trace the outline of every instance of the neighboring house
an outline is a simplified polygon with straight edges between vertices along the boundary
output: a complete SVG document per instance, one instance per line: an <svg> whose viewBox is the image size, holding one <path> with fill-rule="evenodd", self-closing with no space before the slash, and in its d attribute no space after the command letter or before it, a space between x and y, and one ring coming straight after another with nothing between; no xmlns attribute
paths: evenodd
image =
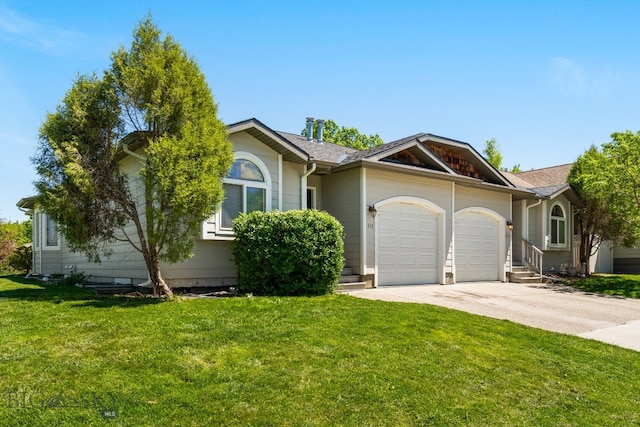
<svg viewBox="0 0 640 427"><path fill-rule="evenodd" d="M232 221L239 213L254 210L282 210L316 208L333 214L345 227L345 263L370 286L422 284L441 284L474 281L506 281L513 265L522 263L528 247L520 235L544 252L544 267L557 269L573 260L572 204L580 203L567 185L539 185L526 173L515 176L498 172L470 144L426 133L421 133L365 151L359 151L290 133L274 131L255 118L228 126L229 137L234 147L235 163L224 183L225 199L217 213L202 225L202 233L193 250L194 256L185 262L162 266L163 277L172 286L225 286L236 284L236 273L231 250L233 238ZM35 198L21 199L17 205L33 214L34 246L34 273L45 275L77 271L90 275L93 282L140 283L148 278L142 256L126 244L114 245L112 255L100 264L88 263L83 255L69 251L50 220L35 204ZM130 176L135 176L140 161L133 156L125 156L120 163Z"/></svg>

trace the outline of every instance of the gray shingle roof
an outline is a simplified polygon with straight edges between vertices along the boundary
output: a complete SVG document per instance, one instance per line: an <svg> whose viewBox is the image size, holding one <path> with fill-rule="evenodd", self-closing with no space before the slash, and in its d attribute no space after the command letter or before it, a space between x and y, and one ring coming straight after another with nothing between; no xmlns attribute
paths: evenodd
<svg viewBox="0 0 640 427"><path fill-rule="evenodd" d="M573 164L564 164L545 168L522 172L516 174L517 177L531 184L533 188L542 187L566 183L569 172Z"/></svg>
<svg viewBox="0 0 640 427"><path fill-rule="evenodd" d="M574 203L581 203L578 197L567 182L567 177L573 164L564 164L540 169L522 172L515 174L504 172L503 173L513 184L520 188L525 188L535 192L538 196L548 198L565 191L570 190L566 195L571 198Z"/></svg>
<svg viewBox="0 0 640 427"><path fill-rule="evenodd" d="M309 154L310 160L322 161L323 162L338 164L345 162L345 159L354 154L360 153L361 151L327 142L324 142L320 144L315 140L308 141L305 136L280 131L276 131L276 133L300 149Z"/></svg>

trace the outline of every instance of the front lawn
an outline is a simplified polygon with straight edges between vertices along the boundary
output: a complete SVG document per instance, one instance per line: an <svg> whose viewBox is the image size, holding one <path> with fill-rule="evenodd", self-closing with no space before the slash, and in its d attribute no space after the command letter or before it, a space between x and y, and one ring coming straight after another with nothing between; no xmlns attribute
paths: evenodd
<svg viewBox="0 0 640 427"><path fill-rule="evenodd" d="M632 298L640 298L640 275L626 274L617 275L607 274L597 274L583 279L572 280L569 284L574 287L590 292Z"/></svg>
<svg viewBox="0 0 640 427"><path fill-rule="evenodd" d="M637 352L571 336L555 334L501 320L486 318L434 306L365 300L342 295L308 298L276 298L178 299L166 302L150 299L98 297L82 289L0 278L0 393L0 415L3 425L21 426L134 425L138 426L289 425L372 425L511 426L518 425L615 426L640 424L640 359Z"/></svg>

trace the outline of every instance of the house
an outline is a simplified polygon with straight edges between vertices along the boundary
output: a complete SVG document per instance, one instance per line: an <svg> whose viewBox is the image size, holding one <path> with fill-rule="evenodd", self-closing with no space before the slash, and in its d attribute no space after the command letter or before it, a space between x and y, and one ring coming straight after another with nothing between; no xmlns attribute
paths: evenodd
<svg viewBox="0 0 640 427"><path fill-rule="evenodd" d="M282 210L313 208L327 211L338 219L345 228L345 264L369 286L424 284L444 284L473 281L506 281L514 265L527 262L530 251L539 248L543 255L539 268L558 268L573 261L572 204L580 202L566 184L549 184L526 174L512 175L497 171L470 144L427 133L420 133L362 152L322 141L322 125L317 135L303 136L273 130L255 118L227 126L234 149L235 163L224 182L225 199L217 213L204 223L190 260L162 267L163 277L172 286L231 286L237 281L231 249L233 238L232 221L239 213L254 210ZM70 251L46 214L38 209L33 198L25 198L17 204L32 213L34 224L34 273L45 275L77 271L91 276L92 281L104 283L140 283L148 278L142 256L127 245L114 245L112 255L100 264L88 263L84 256ZM141 160L130 155L122 157L121 167L134 177ZM314 119L307 119L309 131Z"/></svg>

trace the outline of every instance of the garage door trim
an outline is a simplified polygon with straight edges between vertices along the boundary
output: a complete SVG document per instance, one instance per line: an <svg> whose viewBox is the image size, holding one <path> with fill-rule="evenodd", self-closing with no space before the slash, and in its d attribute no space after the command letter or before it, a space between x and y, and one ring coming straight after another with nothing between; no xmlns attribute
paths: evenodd
<svg viewBox="0 0 640 427"><path fill-rule="evenodd" d="M446 219L446 210L436 204L428 200L416 197L408 196L396 196L378 202L373 205L375 211L387 205L399 203L404 203L417 205L426 209L436 215L438 232L436 245L437 249L437 276L441 284L445 281L444 264L443 255L445 251ZM379 242L379 221L374 221L375 225L374 236L375 234L375 266L374 287L378 287L379 274L378 270L379 262L379 250L378 246Z"/></svg>

